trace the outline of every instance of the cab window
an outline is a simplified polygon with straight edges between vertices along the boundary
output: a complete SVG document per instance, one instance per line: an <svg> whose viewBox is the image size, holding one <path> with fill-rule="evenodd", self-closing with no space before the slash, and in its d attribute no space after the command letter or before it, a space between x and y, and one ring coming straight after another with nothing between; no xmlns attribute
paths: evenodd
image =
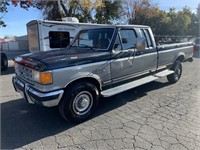
<svg viewBox="0 0 200 150"><path fill-rule="evenodd" d="M121 38L122 46L123 50L130 49L134 49L136 45L136 35L134 30L130 29L123 29L119 31Z"/></svg>
<svg viewBox="0 0 200 150"><path fill-rule="evenodd" d="M145 45L146 49L153 48L152 40L151 39L150 34L148 30L149 29L141 29L142 38L143 36L145 39Z"/></svg>

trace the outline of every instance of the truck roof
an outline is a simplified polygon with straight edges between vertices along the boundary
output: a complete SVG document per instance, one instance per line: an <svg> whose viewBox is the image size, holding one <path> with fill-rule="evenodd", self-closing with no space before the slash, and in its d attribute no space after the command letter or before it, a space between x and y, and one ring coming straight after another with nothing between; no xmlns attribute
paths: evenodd
<svg viewBox="0 0 200 150"><path fill-rule="evenodd" d="M143 25L117 25L105 24L101 24L85 23L80 23L70 22L58 21L42 20L33 20L29 22L28 21L27 26L37 23L44 23L59 24L63 25L65 24L78 25L82 25L95 26L110 27L128 27L143 28L149 28L149 26Z"/></svg>

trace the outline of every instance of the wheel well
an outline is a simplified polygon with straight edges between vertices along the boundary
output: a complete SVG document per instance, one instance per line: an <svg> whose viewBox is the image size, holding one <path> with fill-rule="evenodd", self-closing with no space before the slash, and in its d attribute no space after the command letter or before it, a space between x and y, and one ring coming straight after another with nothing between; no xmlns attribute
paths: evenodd
<svg viewBox="0 0 200 150"><path fill-rule="evenodd" d="M68 84L66 87L67 88L73 85L74 84L81 82L87 82L91 83L95 85L99 91L101 90L101 86L98 80L95 79L90 77L84 77L86 78L81 78L74 81Z"/></svg>
<svg viewBox="0 0 200 150"><path fill-rule="evenodd" d="M184 61L184 56L182 55L180 56L178 56L176 60L180 60L178 61L182 62Z"/></svg>

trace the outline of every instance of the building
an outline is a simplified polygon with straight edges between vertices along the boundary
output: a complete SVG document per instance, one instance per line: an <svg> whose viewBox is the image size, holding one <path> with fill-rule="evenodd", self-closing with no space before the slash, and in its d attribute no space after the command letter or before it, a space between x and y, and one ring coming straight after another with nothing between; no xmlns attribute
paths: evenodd
<svg viewBox="0 0 200 150"><path fill-rule="evenodd" d="M4 40L1 44L1 49L4 50L28 50L28 42L27 35L22 36L16 37L12 39L8 39Z"/></svg>

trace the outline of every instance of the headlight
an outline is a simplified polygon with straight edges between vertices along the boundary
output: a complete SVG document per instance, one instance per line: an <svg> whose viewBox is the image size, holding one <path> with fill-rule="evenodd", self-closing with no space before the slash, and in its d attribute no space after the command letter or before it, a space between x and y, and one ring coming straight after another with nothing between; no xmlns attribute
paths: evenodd
<svg viewBox="0 0 200 150"><path fill-rule="evenodd" d="M33 71L33 80L41 84L52 84L53 83L52 72L52 71L43 72Z"/></svg>

